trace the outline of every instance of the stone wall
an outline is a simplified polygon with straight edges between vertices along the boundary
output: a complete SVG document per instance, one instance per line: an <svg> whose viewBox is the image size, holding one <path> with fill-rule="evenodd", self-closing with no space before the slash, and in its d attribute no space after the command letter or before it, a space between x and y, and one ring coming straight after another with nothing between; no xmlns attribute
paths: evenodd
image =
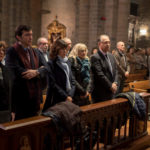
<svg viewBox="0 0 150 150"><path fill-rule="evenodd" d="M6 0L2 0L2 5L1 24L1 40L5 40L8 44L9 46L13 44L15 41L14 33L15 29L18 25L23 24L30 25L33 29L34 38L33 40L33 44L36 44L37 37L41 36L40 35L41 27L41 0Z"/></svg>
<svg viewBox="0 0 150 150"><path fill-rule="evenodd" d="M41 22L42 26L41 31L41 35L47 37L48 39L48 32L47 27L56 17L57 15L57 20L61 23L67 27L66 36L72 39L72 40L74 44L75 38L75 25L76 19L75 14L76 10L75 8L76 4L76 0L47 0L43 0L42 6L42 10L47 10L47 13L43 13L42 16L42 20Z"/></svg>
<svg viewBox="0 0 150 150"><path fill-rule="evenodd" d="M67 37L71 38L73 44L78 42L82 42L86 44L90 50L97 45L97 40L100 34L109 34L111 41L111 49L114 49L117 41L121 40L127 43L128 41L128 30L129 20L128 20L130 9L130 2L134 2L134 0L0 0L2 5L0 14L1 30L1 40L5 40L9 45L13 44L15 41L14 35L14 31L17 26L21 24L26 24L32 26L33 30L33 44L36 44L37 38L41 36L48 37L48 32L47 27L55 18L57 16L58 21L63 24L67 27ZM143 22L150 26L150 17L149 0L137 0L139 4L139 22ZM147 41L149 41L150 33L150 28L148 28L148 35L146 38ZM141 39L138 36L137 42Z"/></svg>

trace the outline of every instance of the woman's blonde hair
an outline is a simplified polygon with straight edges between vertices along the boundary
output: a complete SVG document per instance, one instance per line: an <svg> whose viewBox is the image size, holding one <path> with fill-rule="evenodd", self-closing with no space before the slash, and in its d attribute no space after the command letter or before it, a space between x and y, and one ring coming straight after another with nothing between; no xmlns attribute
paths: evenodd
<svg viewBox="0 0 150 150"><path fill-rule="evenodd" d="M85 44L81 43L76 43L78 44L75 44L68 57L71 57L76 58L78 55L79 51L84 50L86 50L86 58L88 58L87 54L88 52L87 46Z"/></svg>

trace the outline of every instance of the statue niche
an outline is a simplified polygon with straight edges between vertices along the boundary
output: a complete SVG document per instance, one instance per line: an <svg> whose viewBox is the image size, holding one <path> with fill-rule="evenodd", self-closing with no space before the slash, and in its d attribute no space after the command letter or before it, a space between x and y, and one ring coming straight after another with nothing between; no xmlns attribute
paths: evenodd
<svg viewBox="0 0 150 150"><path fill-rule="evenodd" d="M51 46L57 39L61 39L65 37L66 35L66 28L63 24L59 23L57 19L55 20L51 23L50 23L47 28L48 30L48 34L49 32L48 37L48 38L50 46L51 48Z"/></svg>

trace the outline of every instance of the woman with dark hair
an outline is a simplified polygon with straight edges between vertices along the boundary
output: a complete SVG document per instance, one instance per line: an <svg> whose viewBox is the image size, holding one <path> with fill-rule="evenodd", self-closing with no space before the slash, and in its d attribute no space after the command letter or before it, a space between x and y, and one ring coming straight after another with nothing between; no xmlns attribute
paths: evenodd
<svg viewBox="0 0 150 150"><path fill-rule="evenodd" d="M98 48L97 47L93 47L91 52L91 56L92 55L98 52Z"/></svg>
<svg viewBox="0 0 150 150"><path fill-rule="evenodd" d="M49 73L49 79L47 95L46 101L44 106L43 111L59 102L66 101L72 101L72 98L74 94L75 88L75 82L71 71L70 64L66 55L67 55L67 51L66 49L67 45L63 40L59 39L53 45L50 54L50 59L51 59L48 63L49 66L51 70L51 73Z"/></svg>

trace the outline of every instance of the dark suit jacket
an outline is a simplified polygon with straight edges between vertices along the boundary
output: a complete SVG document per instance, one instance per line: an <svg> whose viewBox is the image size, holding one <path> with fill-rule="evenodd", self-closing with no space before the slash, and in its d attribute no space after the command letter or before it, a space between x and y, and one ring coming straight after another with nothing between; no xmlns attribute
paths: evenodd
<svg viewBox="0 0 150 150"><path fill-rule="evenodd" d="M16 119L17 119L28 117L32 115L30 114L34 114L35 115L38 110L39 112L40 105L40 101L42 99L37 96L35 94L33 99L32 97L32 100L29 94L29 90L26 81L26 79L22 78L22 72L26 71L27 69L24 65L17 52L14 48L15 47L10 47L12 48L9 48L6 54L6 66L8 66L11 70L12 73L14 77L13 83L12 94L12 112L15 112L16 114ZM42 66L44 66L43 62L41 61L40 55L36 52L39 59L39 67L38 70L40 74L40 76L29 80L33 80L36 84L37 83L37 79L40 83L40 78L46 77L47 71L46 67L39 68ZM42 98L42 89L38 92L40 92ZM18 118L17 117L18 115Z"/></svg>
<svg viewBox="0 0 150 150"><path fill-rule="evenodd" d="M3 81L1 79L0 84L0 123L2 123L10 121L11 117L11 94L12 80L12 76L10 71L7 67L3 65L2 67L2 71Z"/></svg>
<svg viewBox="0 0 150 150"><path fill-rule="evenodd" d="M112 68L112 74L111 72L107 61L105 57L102 53L101 51L97 51L99 52L91 56L91 62L92 80L93 80L92 83L93 84L92 88L92 98L94 102L97 102L111 99L113 98L113 94L111 90L109 89L112 87L112 83L115 82L117 82L118 78L117 68L116 63L114 57L111 53L108 53L108 56L110 60Z"/></svg>
<svg viewBox="0 0 150 150"><path fill-rule="evenodd" d="M43 64L47 69L48 71L49 67L45 59L43 54L39 49L35 49L37 52L39 56L39 60L40 58L39 63L40 61L42 65ZM48 81L47 76L42 76L41 79L41 83L42 89L43 91L46 87L47 88Z"/></svg>
<svg viewBox="0 0 150 150"><path fill-rule="evenodd" d="M40 56L41 54L42 62L47 63L45 58L43 54L44 53L40 51L42 50L39 50L37 47L36 50L39 54ZM49 52L46 52L46 54L49 60Z"/></svg>
<svg viewBox="0 0 150 150"><path fill-rule="evenodd" d="M65 99L69 96L73 97L75 90L75 81L71 71L71 67L69 61L67 62L70 70L70 75L69 77L71 86L71 90L68 92L67 93L66 86L66 75L57 57L54 61L49 61L48 64L51 69L51 72L48 73L49 78L48 87L47 96L46 101L44 106L43 111L50 107L51 106L56 105L54 104L67 100Z"/></svg>

